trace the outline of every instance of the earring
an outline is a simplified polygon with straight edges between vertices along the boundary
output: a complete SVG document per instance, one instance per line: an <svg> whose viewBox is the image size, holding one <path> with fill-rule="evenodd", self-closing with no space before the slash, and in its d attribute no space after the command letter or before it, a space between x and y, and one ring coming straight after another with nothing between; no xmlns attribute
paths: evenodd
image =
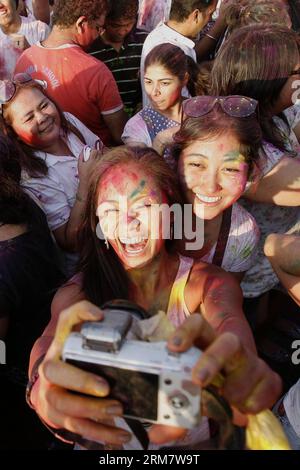
<svg viewBox="0 0 300 470"><path fill-rule="evenodd" d="M105 244L108 251L109 249L109 243L107 239L105 237Z"/></svg>

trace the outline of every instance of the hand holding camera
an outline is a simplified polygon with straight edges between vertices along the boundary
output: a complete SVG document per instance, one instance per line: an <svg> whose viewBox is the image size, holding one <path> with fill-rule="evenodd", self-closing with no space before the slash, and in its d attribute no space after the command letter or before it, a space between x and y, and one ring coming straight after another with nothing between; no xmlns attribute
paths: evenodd
<svg viewBox="0 0 300 470"><path fill-rule="evenodd" d="M62 311L59 315L54 338L47 352L49 337L43 335L35 347L35 358L40 357L42 351L47 351L46 355L39 368L40 377L32 388L31 401L40 417L49 425L56 428L62 428L94 441L100 441L119 446L131 440L131 433L112 425L112 419L123 415L123 406L118 400L107 398L110 393L108 383L101 377L62 361L61 358L65 342L74 327L86 321L92 322L99 321L104 317L101 310L87 301L82 301ZM168 343L169 349L175 353L186 351L194 344L201 347L203 352L192 372L194 382L203 388L213 382L220 372L224 372L223 382L221 392L228 402L245 413L255 413L269 407L275 402L281 391L281 382L279 376L274 372L261 360L243 347L239 339L233 334L221 334L217 338L209 325L199 314L193 314L184 324L179 327ZM179 438L185 431L172 426L153 425L149 431L150 441L160 444ZM80 396L69 391L80 392Z"/></svg>
<svg viewBox="0 0 300 470"><path fill-rule="evenodd" d="M64 346L62 356L64 361L104 377L110 385L110 396L119 400L123 404L125 417L138 420L188 428L192 428L200 423L200 388L192 382L192 369L199 358L201 352L193 347L182 353L170 353L164 341L152 343L126 339L126 335L130 328L133 317L140 317L141 311L138 307L127 302L118 301L107 304L103 307L104 319L100 322L83 324L80 332L70 334Z"/></svg>

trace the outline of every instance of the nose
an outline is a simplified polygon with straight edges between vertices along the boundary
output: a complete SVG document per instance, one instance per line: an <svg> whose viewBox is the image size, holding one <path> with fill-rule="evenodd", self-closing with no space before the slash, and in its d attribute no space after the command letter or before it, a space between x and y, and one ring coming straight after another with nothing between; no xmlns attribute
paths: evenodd
<svg viewBox="0 0 300 470"><path fill-rule="evenodd" d="M136 217L134 214L126 213L124 213L120 221L119 230L120 234L126 237L130 235L130 234L135 235L140 229L140 221Z"/></svg>
<svg viewBox="0 0 300 470"><path fill-rule="evenodd" d="M207 172L205 176L204 175L205 189L207 194L205 195L212 195L214 194L221 189L221 184L220 186L219 178L217 173L212 171L213 172Z"/></svg>
<svg viewBox="0 0 300 470"><path fill-rule="evenodd" d="M38 123L39 124L43 123L47 117L42 111L43 110L38 110L40 111L37 111L35 116Z"/></svg>
<svg viewBox="0 0 300 470"><path fill-rule="evenodd" d="M160 87L159 83L154 83L153 86L151 95L154 96L158 96L160 93Z"/></svg>

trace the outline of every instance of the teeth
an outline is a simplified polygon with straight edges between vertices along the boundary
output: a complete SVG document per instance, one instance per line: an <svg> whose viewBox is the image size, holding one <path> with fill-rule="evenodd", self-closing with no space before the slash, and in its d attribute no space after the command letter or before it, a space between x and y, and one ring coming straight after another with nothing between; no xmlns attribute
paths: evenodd
<svg viewBox="0 0 300 470"><path fill-rule="evenodd" d="M138 244L147 239L143 237L137 237L135 238L128 239L126 238L120 238L121 243L125 244L126 245L131 245Z"/></svg>
<svg viewBox="0 0 300 470"><path fill-rule="evenodd" d="M219 201L223 198L219 197L210 197L198 194L196 194L197 198L201 201L208 203L214 203Z"/></svg>
<svg viewBox="0 0 300 470"><path fill-rule="evenodd" d="M141 253L144 249L144 247L137 249L132 249L128 246L126 246L126 252L130 253L131 254L136 254Z"/></svg>

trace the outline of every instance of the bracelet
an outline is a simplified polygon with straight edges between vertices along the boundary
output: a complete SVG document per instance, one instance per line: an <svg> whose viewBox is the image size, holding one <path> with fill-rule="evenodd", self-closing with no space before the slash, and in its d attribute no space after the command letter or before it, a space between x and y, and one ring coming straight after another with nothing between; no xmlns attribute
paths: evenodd
<svg viewBox="0 0 300 470"><path fill-rule="evenodd" d="M206 33L203 35L215 41L216 42L218 42L218 39L211 35L212 34Z"/></svg>
<svg viewBox="0 0 300 470"><path fill-rule="evenodd" d="M33 404L32 403L30 398L32 389L35 384L39 378L39 374L38 369L45 356L45 354L44 354L36 361L32 369L31 375L26 387L25 397L27 404L31 407L29 408L35 409Z"/></svg>

